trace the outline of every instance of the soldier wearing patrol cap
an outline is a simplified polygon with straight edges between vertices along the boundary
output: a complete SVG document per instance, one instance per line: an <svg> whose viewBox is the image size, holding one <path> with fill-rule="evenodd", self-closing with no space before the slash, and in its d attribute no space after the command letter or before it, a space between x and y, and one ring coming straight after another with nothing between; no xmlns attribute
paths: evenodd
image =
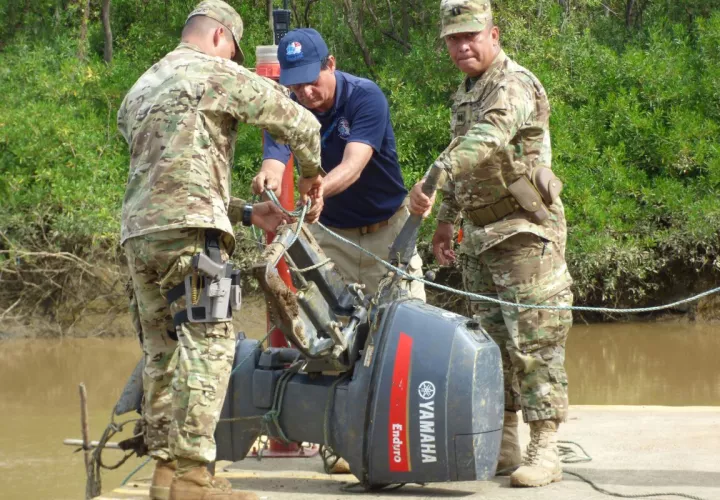
<svg viewBox="0 0 720 500"><path fill-rule="evenodd" d="M469 291L494 296L513 303L561 306L572 305L571 280L565 261L566 226L563 206L559 196L562 184L552 172L549 126L550 107L544 88L533 74L507 57L499 44L499 30L494 24L489 0L443 0L441 4L442 34L452 61L466 75L453 100L451 125L453 140L436 161L448 174L432 250L442 266L455 260L452 241L456 219L462 214L464 237L459 250L465 288ZM499 306L490 302L470 301L470 311L501 348L505 385L505 422L498 466L499 473L517 468L511 475L512 486L543 486L562 479L556 431L568 412L567 378L564 366L565 342L573 320L570 312ZM411 190L411 212L426 215L434 202L422 193L422 181ZM518 440L518 409L531 427L531 439L523 459Z"/></svg>
<svg viewBox="0 0 720 500"><path fill-rule="evenodd" d="M186 26L192 21L194 22L196 16L202 16L198 19L212 19L228 30L227 32L232 38L235 48L235 54L230 59L241 65L244 61L244 54L241 49L239 43L242 38L244 27L242 19L236 11L229 5L221 0L207 0L200 3L189 15L186 21Z"/></svg>
<svg viewBox="0 0 720 500"><path fill-rule="evenodd" d="M223 266L235 247L234 233L228 212L232 210L230 195L230 182L238 122L253 124L267 131L275 140L291 146L304 178L320 180L320 125L312 114L292 101L273 83L238 65L244 60L239 45L243 30L242 19L232 7L219 0L207 0L199 4L186 21L180 45L142 75L126 96L118 113L118 127L130 147L130 170L122 208L121 241L126 254L143 337L145 368L143 372L145 441L156 465L149 496L155 500L237 500L258 498L253 494L232 491L228 481L212 477L205 466L216 458L214 434L227 388L234 355L235 339L230 314L222 308L202 307L203 315L195 315L195 307L187 308L187 300L196 305L197 296L208 292L194 284L190 293L185 287L185 278L196 284L198 271L192 262L199 253ZM242 221L271 231L288 218L274 205L268 202L242 208Z"/></svg>

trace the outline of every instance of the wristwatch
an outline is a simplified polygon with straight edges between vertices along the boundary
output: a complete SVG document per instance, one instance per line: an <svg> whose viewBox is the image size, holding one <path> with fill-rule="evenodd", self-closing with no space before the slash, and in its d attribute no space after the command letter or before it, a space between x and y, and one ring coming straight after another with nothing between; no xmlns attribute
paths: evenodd
<svg viewBox="0 0 720 500"><path fill-rule="evenodd" d="M251 226L252 224L251 218L252 218L253 209L253 205L249 204L246 204L243 208L242 221L242 225L245 226Z"/></svg>

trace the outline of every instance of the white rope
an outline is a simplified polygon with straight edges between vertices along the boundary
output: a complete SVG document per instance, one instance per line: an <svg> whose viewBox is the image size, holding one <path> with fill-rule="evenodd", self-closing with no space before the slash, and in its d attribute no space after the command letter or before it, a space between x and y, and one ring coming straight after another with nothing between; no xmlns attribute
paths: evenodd
<svg viewBox="0 0 720 500"><path fill-rule="evenodd" d="M574 311L627 314L655 312L673 308L683 304L689 303L720 292L720 286L682 300L659 306L639 308L612 308L581 306L557 306L515 303L492 297L456 289L451 287L429 281L409 274L405 271L379 257L357 244L332 231L321 223L317 222L320 228L335 238L367 255L404 278L422 283L427 286L478 301L484 301L520 309L554 310L559 311ZM288 247L294 243L299 235L307 211L310 206L309 202L300 210L289 212L282 207L274 193L269 190L264 191L269 199L278 205L287 214L294 217L300 216L297 226L297 230L292 241ZM318 267L327 263L323 261Z"/></svg>
<svg viewBox="0 0 720 500"><path fill-rule="evenodd" d="M291 270L299 273L303 273L318 269L333 261L329 258L327 258L327 259L319 263L305 268L301 268L301 269L288 265L289 269L291 269Z"/></svg>

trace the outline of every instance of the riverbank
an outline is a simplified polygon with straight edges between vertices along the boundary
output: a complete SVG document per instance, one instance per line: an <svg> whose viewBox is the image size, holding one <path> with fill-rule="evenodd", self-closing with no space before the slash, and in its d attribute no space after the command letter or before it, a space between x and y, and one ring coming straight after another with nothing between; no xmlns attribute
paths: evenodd
<svg viewBox="0 0 720 500"><path fill-rule="evenodd" d="M628 2L625 14L614 15L596 2L535 2L508 0L493 5L508 56L533 72L543 84L552 104L551 132L554 170L565 184L562 196L568 223L567 259L578 301L597 305L655 303L694 291L700 279L720 283L720 149L716 148L720 125L720 51L720 12L717 1L669 2ZM114 121L123 97L140 75L177 44L178 31L188 14L188 2L126 0L110 12L115 42L111 64L103 61L104 48L96 9L81 19L80 10L57 2L5 2L0 27L0 83L5 98L0 103L0 313L25 293L28 307L51 308L53 300L81 293L102 294L87 278L92 267L105 268L105 260L118 258L121 204L128 175L129 150ZM387 96L405 186L412 186L448 145L451 97L462 77L438 45L439 12L436 0L418 0L401 12L386 2L343 2L351 11L338 16L337 2L307 2L304 23L320 30L345 71L373 79ZM233 195L247 198L262 155L261 131L254 127L239 126L232 178ZM266 11L251 1L237 5L246 24L247 68L257 63L251 45L270 41ZM434 226L432 215L421 232L421 240L429 245ZM397 33L391 20L403 18ZM367 42L360 54L356 37ZM80 264L68 272L61 272L69 263ZM369 20L349 27L346 20ZM78 290L67 289L73 281L80 283Z"/></svg>
<svg viewBox="0 0 720 500"><path fill-rule="evenodd" d="M58 322L39 314L21 319L11 318L0 323L0 340L23 339L63 339L67 338L84 339L132 338L137 335L125 302L123 311L117 312L124 305L118 304L118 308L107 313L95 311L91 314L81 314L70 324ZM234 317L234 324L236 331L246 331L266 328L266 310L263 297L258 293L243 297L243 307L241 312Z"/></svg>
<svg viewBox="0 0 720 500"><path fill-rule="evenodd" d="M79 314L72 323L61 322L40 314L18 318L9 317L0 324L0 340L44 338L127 338L136 336L126 304L118 302L115 307L109 308L109 312L104 313L96 309L91 313ZM704 298L683 308L647 315L586 316L575 313L575 325L616 323L621 324L674 324L679 328L692 327L696 325L715 325L720 329L720 295ZM263 296L258 292L245 293L242 311L235 315L234 324L237 331L247 330L249 323L251 330L265 324L266 309ZM465 314L464 299L458 296L451 297L447 294L439 294L431 290L428 294L428 302L461 314Z"/></svg>

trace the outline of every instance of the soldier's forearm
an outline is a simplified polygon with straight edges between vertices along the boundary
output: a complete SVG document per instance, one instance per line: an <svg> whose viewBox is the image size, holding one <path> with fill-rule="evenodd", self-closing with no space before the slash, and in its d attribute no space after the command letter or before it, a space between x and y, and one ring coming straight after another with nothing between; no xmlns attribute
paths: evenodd
<svg viewBox="0 0 720 500"><path fill-rule="evenodd" d="M436 218L439 223L447 223L454 224L461 209L454 203L450 203L444 200L441 204Z"/></svg>
<svg viewBox="0 0 720 500"><path fill-rule="evenodd" d="M309 127L302 134L298 134L291 145L291 149L300 168L301 176L305 178L311 178L320 174L324 176L324 172L321 167L320 150L320 141L319 128Z"/></svg>

